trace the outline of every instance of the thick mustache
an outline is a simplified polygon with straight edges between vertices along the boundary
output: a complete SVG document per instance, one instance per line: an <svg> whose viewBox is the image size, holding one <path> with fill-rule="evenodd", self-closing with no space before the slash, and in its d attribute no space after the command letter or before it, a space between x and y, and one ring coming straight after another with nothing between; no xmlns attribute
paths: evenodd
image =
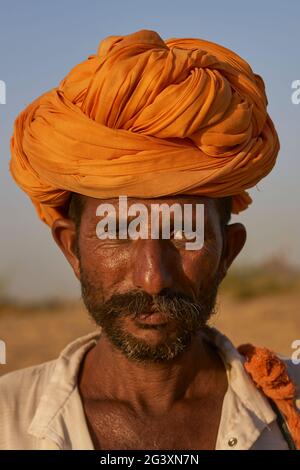
<svg viewBox="0 0 300 470"><path fill-rule="evenodd" d="M115 294L101 306L101 310L102 316L117 317L133 316L135 318L143 314L149 314L155 312L161 313L172 319L180 319L187 316L192 317L199 317L203 310L202 304L195 302L189 297L183 294L168 292L161 294L151 295L143 291L136 291L122 294Z"/></svg>

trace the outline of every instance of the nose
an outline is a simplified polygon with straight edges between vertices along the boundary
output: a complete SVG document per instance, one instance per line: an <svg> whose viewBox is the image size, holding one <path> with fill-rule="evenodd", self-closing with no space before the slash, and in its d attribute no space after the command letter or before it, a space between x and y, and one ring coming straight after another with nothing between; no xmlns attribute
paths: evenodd
<svg viewBox="0 0 300 470"><path fill-rule="evenodd" d="M175 282L176 268L176 255L173 251L169 249L165 240L140 239L136 241L135 253L132 272L133 272L133 277L132 281L136 288L141 289L151 295L159 294L163 289L170 288L176 288Z"/></svg>

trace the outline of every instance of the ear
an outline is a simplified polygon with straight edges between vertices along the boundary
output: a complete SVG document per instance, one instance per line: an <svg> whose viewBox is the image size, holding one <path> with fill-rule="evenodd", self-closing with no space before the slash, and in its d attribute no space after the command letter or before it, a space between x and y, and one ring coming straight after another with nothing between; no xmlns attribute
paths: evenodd
<svg viewBox="0 0 300 470"><path fill-rule="evenodd" d="M75 224L71 219L65 218L62 218L55 220L52 226L52 235L55 241L62 251L67 260L70 264L78 280L80 280L79 260L76 249L76 228Z"/></svg>
<svg viewBox="0 0 300 470"><path fill-rule="evenodd" d="M224 278L231 264L241 251L245 244L247 235L246 230L243 224L239 223L235 223L226 226L224 233L224 242L220 273L221 277L221 281Z"/></svg>

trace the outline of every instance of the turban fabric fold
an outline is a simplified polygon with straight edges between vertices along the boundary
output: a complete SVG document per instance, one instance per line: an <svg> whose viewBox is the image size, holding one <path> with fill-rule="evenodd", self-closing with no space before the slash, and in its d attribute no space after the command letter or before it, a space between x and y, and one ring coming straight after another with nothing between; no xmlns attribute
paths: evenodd
<svg viewBox="0 0 300 470"><path fill-rule="evenodd" d="M214 197L233 196L233 212L237 213L247 207L252 200L245 190L255 185L273 168L279 148L277 133L267 111L267 100L263 81L246 62L233 52L219 45L204 40L188 38L164 40L154 31L142 30L126 36L110 36L101 42L97 53L73 68L57 87L44 94L27 107L16 119L11 144L10 171L17 184L28 194L35 206L41 219L51 226L55 219L65 215L71 192L102 199L125 195L129 197L150 198L181 194Z"/></svg>

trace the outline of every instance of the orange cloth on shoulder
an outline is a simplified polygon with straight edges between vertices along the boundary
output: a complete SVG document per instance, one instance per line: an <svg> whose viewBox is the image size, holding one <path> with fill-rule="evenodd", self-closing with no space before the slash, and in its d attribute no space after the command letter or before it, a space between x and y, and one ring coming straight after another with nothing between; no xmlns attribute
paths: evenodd
<svg viewBox="0 0 300 470"><path fill-rule="evenodd" d="M165 41L154 31L143 30L127 36L111 36L101 42L97 53L73 68L60 85L41 96L26 108L16 120L11 145L11 173L16 182L31 198L41 219L51 226L55 219L65 215L71 191L102 199L125 195L129 197L152 198L176 194L201 195L212 197L233 196L233 212L237 213L247 207L252 200L246 191L272 170L279 148L278 137L267 111L267 100L262 79L254 73L246 62L233 52L219 45L200 39L172 39Z"/></svg>
<svg viewBox="0 0 300 470"><path fill-rule="evenodd" d="M288 372L285 362L281 359L272 351L266 348L253 346L252 344L243 344L238 347L238 351L246 358L244 365L245 369L253 380L257 388L262 391L264 395L272 400L284 417L288 426L288 429L294 442L296 449L300 451L300 412L296 405L296 387Z"/></svg>

